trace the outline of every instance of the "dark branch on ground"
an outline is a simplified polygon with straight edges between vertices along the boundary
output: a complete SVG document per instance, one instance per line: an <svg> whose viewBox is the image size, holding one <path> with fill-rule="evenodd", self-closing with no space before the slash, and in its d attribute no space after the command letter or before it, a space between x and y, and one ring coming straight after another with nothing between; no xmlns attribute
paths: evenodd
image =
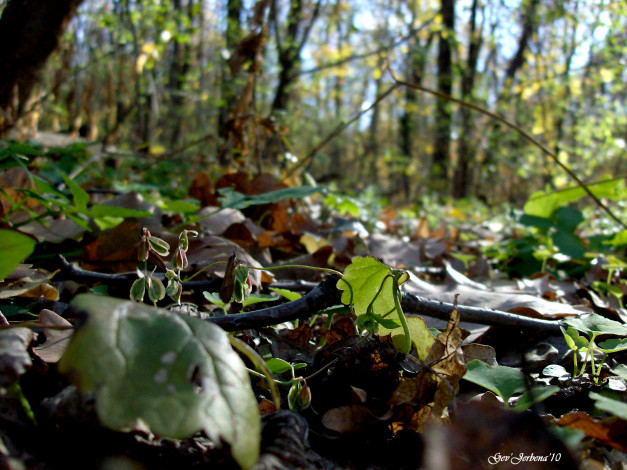
<svg viewBox="0 0 627 470"><path fill-rule="evenodd" d="M274 283L270 286L309 292L298 300L267 308L239 314L234 314L208 319L228 331L263 328L288 321L307 319L323 309L340 304L341 293L336 287L338 276L331 276L318 284L304 281ZM461 320L465 322L496 326L512 327L550 334L560 334L561 321L538 319L486 308L457 305ZM135 274L110 274L87 271L71 264L61 256L58 257L60 270L55 279L68 279L85 283L104 283L108 285L125 286L129 288L137 277ZM432 317L447 321L455 307L453 304L416 296L408 293L403 293L402 308L406 314ZM214 279L205 281L189 281L184 284L186 290L195 290L199 289L215 291L219 290L222 280Z"/></svg>

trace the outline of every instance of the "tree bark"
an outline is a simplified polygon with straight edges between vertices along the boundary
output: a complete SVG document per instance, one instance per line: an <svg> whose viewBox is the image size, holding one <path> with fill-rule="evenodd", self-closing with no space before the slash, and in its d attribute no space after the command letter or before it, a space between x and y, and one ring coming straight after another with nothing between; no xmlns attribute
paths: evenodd
<svg viewBox="0 0 627 470"><path fill-rule="evenodd" d="M460 112L461 124L459 140L457 164L455 169L452 194L455 199L465 198L469 195L470 179L470 164L474 158L476 150L476 145L472 136L473 124L473 120L472 111L465 107L461 107ZM477 63L482 42L482 27L477 31L476 19L477 19L478 0L474 0L471 8L470 31L468 54L466 60L466 65L462 72L461 87L461 98L464 102L469 100L473 92L476 74Z"/></svg>
<svg viewBox="0 0 627 470"><path fill-rule="evenodd" d="M439 35L437 88L439 92L450 96L452 92L453 77L452 64L452 36L455 32L455 9L454 0L441 0L440 14L443 20L443 29ZM446 181L448 171L451 137L452 110L450 101L438 99L436 103L435 118L435 132L434 151L431 172L434 180Z"/></svg>
<svg viewBox="0 0 627 470"><path fill-rule="evenodd" d="M82 0L12 0L7 2L0 20L0 86L0 135L5 134L25 111L25 105L37 81L38 74L48 58L58 45L62 33Z"/></svg>
<svg viewBox="0 0 627 470"><path fill-rule="evenodd" d="M418 117L416 111L419 106L419 96L415 89L406 86L405 93L405 108L400 118L399 125L400 131L400 146L402 155L413 160L415 151L413 144L418 126L416 121ZM408 65L407 77L407 81L421 86L427 60L428 52L434 35L430 35L423 44L416 37L409 48L407 61ZM410 198L411 187L408 175L402 172L400 186L406 199Z"/></svg>

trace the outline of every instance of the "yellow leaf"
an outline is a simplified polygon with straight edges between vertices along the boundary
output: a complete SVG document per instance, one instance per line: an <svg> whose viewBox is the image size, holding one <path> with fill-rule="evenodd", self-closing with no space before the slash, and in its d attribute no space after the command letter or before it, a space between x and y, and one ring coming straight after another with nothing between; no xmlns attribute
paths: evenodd
<svg viewBox="0 0 627 470"><path fill-rule="evenodd" d="M614 77L614 74L613 70L605 68L601 68L599 72L599 74L603 83L608 83L612 81Z"/></svg>
<svg viewBox="0 0 627 470"><path fill-rule="evenodd" d="M156 156L164 154L166 151L166 147L160 144L153 144L155 145L151 145L149 151L151 155L155 155Z"/></svg>

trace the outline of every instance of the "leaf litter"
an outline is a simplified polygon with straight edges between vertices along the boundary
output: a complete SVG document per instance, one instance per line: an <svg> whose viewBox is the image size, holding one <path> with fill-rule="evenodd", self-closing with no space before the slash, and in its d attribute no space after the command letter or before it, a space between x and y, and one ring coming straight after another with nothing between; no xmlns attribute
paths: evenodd
<svg viewBox="0 0 627 470"><path fill-rule="evenodd" d="M289 189L267 175L253 180L241 173L224 176L214 187L196 182L190 193L203 203L188 223L201 233L189 242L187 275L206 268L203 276L183 287L183 300L210 321L222 314L202 296L202 288L219 290L211 280L224 277L224 263L234 254L250 268L288 267L278 270L251 269L248 277L253 293L266 293L274 282L308 302L307 293L324 274L292 266L298 264L345 271L348 284L337 280L345 307L329 305L309 313L309 317L236 333L259 357L284 361L273 377L280 385L281 410L277 410L263 371L247 356L238 357L212 324L165 310L123 308L129 302L98 296L76 297L87 317L64 305L86 288L128 299L127 275L135 271L141 228L148 225L151 233L176 247L177 235L171 228L185 219L132 195L105 204L152 213L141 221L129 217L113 228L97 229L88 237L59 224L53 236L30 231L41 242L72 243L82 251L73 261L84 269L104 274L100 281L55 281L55 263L15 273L1 288L8 303L0 307L12 324L26 327L0 329L2 391L0 420L11 425L0 429L0 458L13 462L40 462L54 469L60 462L53 452L69 435L84 447L72 461L99 463L122 453L153 468L192 467L200 462L248 468L440 468L507 468L513 455L528 468L575 468L585 462L616 462L624 450L624 416L620 413L621 393L608 394L603 381L623 364L625 355L620 346L621 309L590 287L608 274L596 262L587 274L591 281L558 281L548 276L491 282L485 276L491 265L477 243L460 242L460 229L443 224L431 231L423 219L409 237L400 237L393 209L382 216L388 232L368 231L361 221L345 218L319 220L314 213L315 204L301 204L293 195L311 198L316 191ZM611 334L597 354L596 368L579 377L542 371L547 365L560 365L571 371L574 354L582 362L591 358L568 348L563 337L495 324L465 324L462 305L559 322L561 318L582 334L600 332ZM434 322L429 316L407 317L412 351L404 355L400 349L405 337L393 313L391 267L411 272L403 291L460 307L448 310L444 321ZM210 408L222 393L212 387L234 385L199 354L181 353L184 344L216 349L209 358L217 358L242 381L228 405ZM248 306L225 301L226 317L274 308L268 301ZM380 266L365 277L350 274L370 255L381 259ZM21 440L15 429L29 430L49 442L41 447ZM585 315L591 311L611 317L610 331L603 330L603 322L590 323ZM176 405L168 386L192 388ZM35 295L43 300L33 305L31 286L37 272L37 284L48 289ZM503 241L503 237L484 229L480 235L488 243ZM177 340L177 325L199 337ZM246 409L247 418L227 417L226 410ZM375 324L359 324L354 316L372 314ZM77 327L68 353L68 323ZM151 317L172 321L153 330ZM506 367L508 353L519 359L517 367ZM624 380L617 371L613 377L615 391ZM169 370L184 355L187 365ZM68 384L72 376L80 392ZM288 410L298 401L300 412ZM219 211L220 201L231 208ZM256 424L261 412L263 428Z"/></svg>

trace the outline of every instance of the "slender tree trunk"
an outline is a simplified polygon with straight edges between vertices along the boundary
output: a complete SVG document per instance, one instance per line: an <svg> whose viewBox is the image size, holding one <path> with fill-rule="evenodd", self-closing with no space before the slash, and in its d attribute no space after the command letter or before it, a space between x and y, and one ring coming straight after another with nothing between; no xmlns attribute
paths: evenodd
<svg viewBox="0 0 627 470"><path fill-rule="evenodd" d="M271 113L286 111L291 94L291 88L298 75L301 61L301 52L308 38L312 27L319 13L321 4L320 0L314 5L309 20L305 21L305 12L303 0L290 0L290 6L287 18L287 24L285 32L285 37L281 40L279 29L276 1L272 4L272 14L276 35L280 69L279 74L279 80L271 108Z"/></svg>
<svg viewBox="0 0 627 470"><path fill-rule="evenodd" d="M405 108L400 118L399 127L400 131L400 148L403 155L411 160L415 158L414 142L417 129L417 115L416 111L419 106L420 95L412 88L406 86L405 93ZM408 67L407 76L407 81L418 85L422 85L422 80L426 63L427 54L433 39L433 35L430 35L424 43L415 38L409 48L407 60ZM401 173L400 181L399 185L406 200L410 197L411 191L410 179L406 173Z"/></svg>
<svg viewBox="0 0 627 470"><path fill-rule="evenodd" d="M521 33L518 40L516 52L509 61L504 79L503 87L497 99L497 109L509 102L510 90L517 74L525 62L525 55L528 48L528 44L537 27L537 11L539 0L526 0L521 7L523 10L521 14ZM498 132L500 125L494 121L487 132L488 138L488 143L485 156L482 163L482 173L494 163L495 156L498 152L500 138ZM492 179L490 174L482 175L488 180Z"/></svg>
<svg viewBox="0 0 627 470"><path fill-rule="evenodd" d="M7 2L0 18L0 109L0 135L8 131L25 111L25 105L37 81L38 73L57 46L68 21L71 19L82 0L12 0Z"/></svg>
<svg viewBox="0 0 627 470"><path fill-rule="evenodd" d="M453 82L452 57L452 50L453 36L455 32L455 0L441 0L440 14L443 20L443 30L439 33L438 66L437 87L438 91L447 95L451 95ZM435 131L434 150L431 173L433 178L445 183L447 177L450 153L451 139L452 108L450 102L439 98L436 103L435 118Z"/></svg>
<svg viewBox="0 0 627 470"><path fill-rule="evenodd" d="M227 63L223 60L220 82L220 93L221 103L219 108L218 121L218 133L221 138L225 139L228 133L227 124L231 108L236 97L235 77L232 77ZM228 0L227 11L226 47L229 53L233 53L239 40L242 36L242 24L241 20L242 0ZM228 164L228 154L224 152L220 154L220 164Z"/></svg>
<svg viewBox="0 0 627 470"><path fill-rule="evenodd" d="M460 112L460 118L461 122L460 131L457 163L454 174L453 187L452 194L454 198L459 199L467 197L469 192L470 180L470 164L474 158L476 150L476 144L472 135L473 125L473 118L472 111L465 107L461 107ZM478 59L482 41L482 28L477 30L477 18L478 0L473 0L471 11L469 44L465 67L462 72L461 87L461 99L466 102L471 98L474 87Z"/></svg>
<svg viewBox="0 0 627 470"><path fill-rule="evenodd" d="M183 115L184 111L183 107L185 103L184 90L185 78L189 69L189 45L175 40L173 47L172 57L170 67L168 83L168 87L171 98L171 117L170 122L171 126L170 145L172 149L179 145L184 122ZM182 0L173 0L175 11L174 15L178 32L185 33L186 29L181 17L183 8ZM188 17L191 23L193 0L189 0L188 9Z"/></svg>

